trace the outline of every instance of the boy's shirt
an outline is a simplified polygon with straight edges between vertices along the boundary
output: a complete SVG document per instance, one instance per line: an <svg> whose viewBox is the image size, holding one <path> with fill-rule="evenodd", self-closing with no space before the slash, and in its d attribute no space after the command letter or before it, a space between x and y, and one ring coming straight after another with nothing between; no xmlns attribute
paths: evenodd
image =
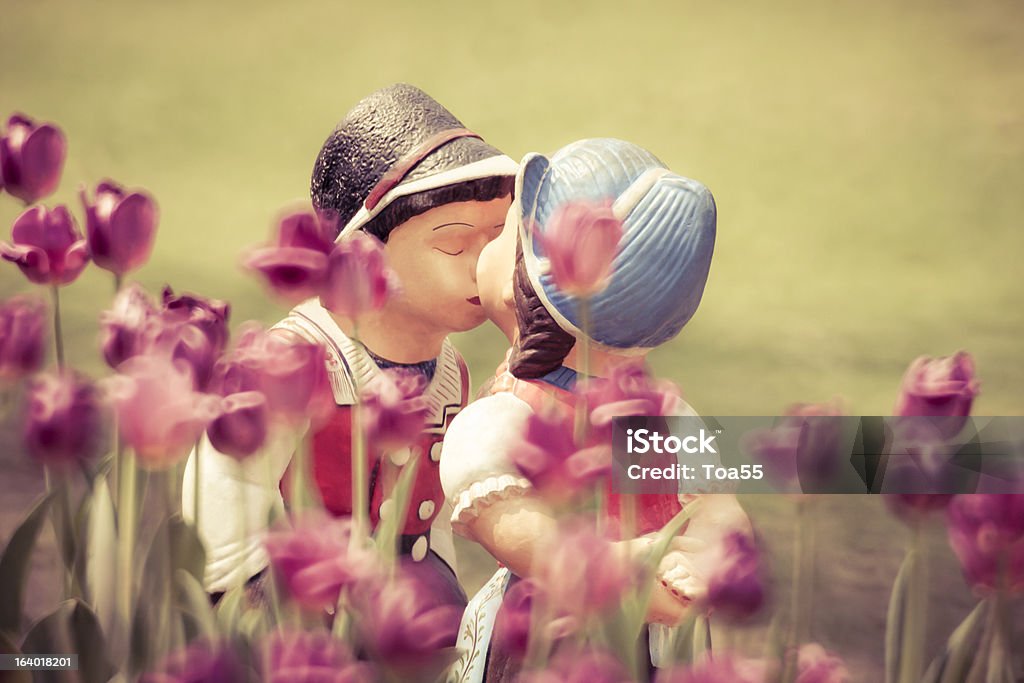
<svg viewBox="0 0 1024 683"><path fill-rule="evenodd" d="M204 436L201 445L200 482L201 512L199 532L208 551L204 585L209 592L225 591L244 582L268 566L268 558L261 538L271 519L285 515L286 478L297 438L292 434L273 434L262 451L241 462L215 451ZM418 457L419 465L403 530L402 548L416 561L423 559L429 548L454 569L455 559L450 526L451 513L440 484L439 471L442 438L453 417L466 405L470 384L467 366L452 344L445 340L432 378L423 393L429 408L424 432L413 446L391 455L389 463L379 459L370 462L370 517L374 524L389 513L385 497L399 465ZM309 439L310 473L327 510L336 516L352 514L351 448L352 408L359 387L365 386L382 370L365 348L349 339L315 298L299 305L274 328L287 330L311 342L325 345L328 374L337 407L327 422ZM184 513L191 515L193 508L195 453L186 465L183 499Z"/></svg>

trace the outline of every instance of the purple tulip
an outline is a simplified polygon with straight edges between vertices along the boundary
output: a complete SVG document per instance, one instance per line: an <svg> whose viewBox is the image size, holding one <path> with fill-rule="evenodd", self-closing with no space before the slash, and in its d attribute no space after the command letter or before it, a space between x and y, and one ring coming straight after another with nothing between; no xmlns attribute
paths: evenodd
<svg viewBox="0 0 1024 683"><path fill-rule="evenodd" d="M968 494L955 496L948 509L948 531L950 543L961 564L966 580L982 594L1001 589L1014 593L1024 591L1024 494Z"/></svg>
<svg viewBox="0 0 1024 683"><path fill-rule="evenodd" d="M590 413L591 435L595 441L611 442L612 422L614 417L629 416L660 416L677 414L681 401L679 389L671 382L654 379L648 372L642 362L630 362L613 368L607 379L591 379L580 383L580 391L585 398Z"/></svg>
<svg viewBox="0 0 1024 683"><path fill-rule="evenodd" d="M256 271L267 283L275 294L288 303L295 304L322 293L327 278L328 256L334 246L333 237L336 224L329 218L307 210L286 215L280 220L273 244L253 250L245 260L246 267Z"/></svg>
<svg viewBox="0 0 1024 683"><path fill-rule="evenodd" d="M250 679L248 673L239 656L229 645L202 640L197 640L165 658L156 669L143 675L140 679L140 683L233 683Z"/></svg>
<svg viewBox="0 0 1024 683"><path fill-rule="evenodd" d="M383 245L373 237L362 232L357 232L337 243L329 255L324 289L320 297L322 305L336 314L353 319L365 313L381 309L387 301L397 290L397 279L393 272L386 266Z"/></svg>
<svg viewBox="0 0 1024 683"><path fill-rule="evenodd" d="M335 607L342 590L365 592L368 586L379 579L382 571L379 558L372 548L362 546L359 538L353 535L351 519L331 518L322 512L309 512L293 521L292 528L270 532L265 542L272 567L295 601L307 608L315 610Z"/></svg>
<svg viewBox="0 0 1024 683"><path fill-rule="evenodd" d="M532 581L524 578L515 582L506 592L496 617L492 645L497 652L519 659L525 656L528 646L534 598L537 591Z"/></svg>
<svg viewBox="0 0 1024 683"><path fill-rule="evenodd" d="M12 227L12 242L0 242L0 254L6 260L16 263L26 277L35 284L62 286L73 282L87 265L89 257L86 241L78 230L73 218L65 206L58 206L52 210L39 206L25 210L16 220Z"/></svg>
<svg viewBox="0 0 1024 683"><path fill-rule="evenodd" d="M375 586L363 593L354 596L360 618L358 622L364 644L375 660L391 668L424 668L437 661L438 650L455 646L462 611L454 605L441 602L412 575L400 573L392 581Z"/></svg>
<svg viewBox="0 0 1024 683"><path fill-rule="evenodd" d="M552 658L543 670L525 673L516 679L517 683L628 683L634 680L620 661L608 653L592 650L581 651L571 648L561 650Z"/></svg>
<svg viewBox="0 0 1024 683"><path fill-rule="evenodd" d="M41 369L44 363L48 324L45 304L35 297L15 297L0 303L0 387L17 381Z"/></svg>
<svg viewBox="0 0 1024 683"><path fill-rule="evenodd" d="M624 595L635 587L639 579L639 568L634 565L629 556L607 537L596 533L590 524L571 524L560 532L543 554L538 557L542 563L537 572L536 583L542 599L557 615L584 616L605 612L619 605ZM601 572L593 572L593 567L601 567Z"/></svg>
<svg viewBox="0 0 1024 683"><path fill-rule="evenodd" d="M0 187L27 204L31 204L53 193L58 186L67 151L66 139L62 131L54 124L38 124L24 115L14 114L8 119L6 132L0 140Z"/></svg>
<svg viewBox="0 0 1024 683"><path fill-rule="evenodd" d="M951 356L938 358L919 357L910 366L903 377L900 394L894 410L894 416L932 416L956 418L946 421L939 421L944 436L951 437L961 430L970 412L973 401L979 392L979 383L975 378L974 362L970 354L962 351Z"/></svg>
<svg viewBox="0 0 1024 683"><path fill-rule="evenodd" d="M385 370L372 380L363 391L362 424L367 436L367 442L377 452L392 452L408 446L417 440L423 430L429 407L422 393L426 383L422 375L400 370Z"/></svg>
<svg viewBox="0 0 1024 683"><path fill-rule="evenodd" d="M537 232L536 238L540 241L546 256L549 260L552 279L561 291L574 297L590 297L604 290L611 276L613 262L618 252L623 233L623 223L613 214L611 202L596 203L576 202L565 204L557 209L542 232Z"/></svg>
<svg viewBox="0 0 1024 683"><path fill-rule="evenodd" d="M725 534L719 542L716 560L710 564L711 568L707 583L707 592L700 601L702 607L733 621L741 621L757 613L765 603L765 589L761 565L761 553L756 540L750 533L734 530Z"/></svg>
<svg viewBox="0 0 1024 683"><path fill-rule="evenodd" d="M354 656L343 647L341 642L329 636L325 631L312 632L276 632L264 638L262 645L263 679L264 683L370 683L378 679L369 664L355 661Z"/></svg>
<svg viewBox="0 0 1024 683"><path fill-rule="evenodd" d="M211 443L219 452L237 459L243 459L257 452L265 443L267 436L268 410L266 397L260 392L251 391L232 394L221 399L219 414L208 426L207 433Z"/></svg>
<svg viewBox="0 0 1024 683"><path fill-rule="evenodd" d="M847 683L850 679L849 673L841 658L830 654L820 645L815 643L801 645L798 651L797 674L795 683Z"/></svg>
<svg viewBox="0 0 1024 683"><path fill-rule="evenodd" d="M27 417L24 428L24 441L27 451L38 461L49 466L68 466L93 460L102 448L103 412L99 395L94 385L82 377L69 372L58 374L45 374L37 377L29 383L27 395Z"/></svg>
<svg viewBox="0 0 1024 683"><path fill-rule="evenodd" d="M655 679L657 683L767 683L772 668L760 660L738 658L727 655L718 655L686 669L680 667L660 671Z"/></svg>
<svg viewBox="0 0 1024 683"><path fill-rule="evenodd" d="M307 342L297 337L277 331L265 331L257 324L248 324L240 330L238 342L217 367L215 385L219 394L224 396L244 391L259 391L266 396L271 418L281 420L292 427L309 420L317 425L335 405L327 374L325 349L320 345Z"/></svg>
<svg viewBox="0 0 1024 683"><path fill-rule="evenodd" d="M539 493L552 502L562 503L590 489L611 470L611 458L610 445L598 445L578 450L573 434L574 428L572 415L561 411L534 413L528 420L522 442L512 452L512 460L521 473L532 483Z"/></svg>
<svg viewBox="0 0 1024 683"><path fill-rule="evenodd" d="M119 276L142 266L148 259L152 250L158 219L158 211L155 201L148 193L136 191L129 193L121 186L109 180L97 185L95 202L90 203L84 189L79 192L86 217L86 232L91 256L96 265Z"/></svg>
<svg viewBox="0 0 1024 683"><path fill-rule="evenodd" d="M117 414L120 435L125 445L133 449L140 463L149 469L164 469L185 458L211 420L217 416L218 399L195 392L191 374L164 354L148 353L128 359L118 367L119 374L108 380L109 392Z"/></svg>
<svg viewBox="0 0 1024 683"><path fill-rule="evenodd" d="M214 299L208 299L192 294L175 295L169 286L164 288L163 295L162 328L155 344L169 350L174 359L187 365L191 369L196 389L204 392L209 386L215 363L226 347L229 335L228 322L231 306L226 302Z"/></svg>
<svg viewBox="0 0 1024 683"><path fill-rule="evenodd" d="M115 298L111 309L102 313L100 318L101 334L101 348L104 358L109 366L115 369L127 359L144 353L159 335L162 325L159 313L155 305L142 286L136 283L131 283L119 291Z"/></svg>
<svg viewBox="0 0 1024 683"><path fill-rule="evenodd" d="M842 422L839 418L843 413L839 399L818 404L795 404L788 407L784 419L772 428L753 431L743 437L742 448L764 466L766 474L780 492L798 494L828 487L829 483L838 473L845 453L842 442Z"/></svg>

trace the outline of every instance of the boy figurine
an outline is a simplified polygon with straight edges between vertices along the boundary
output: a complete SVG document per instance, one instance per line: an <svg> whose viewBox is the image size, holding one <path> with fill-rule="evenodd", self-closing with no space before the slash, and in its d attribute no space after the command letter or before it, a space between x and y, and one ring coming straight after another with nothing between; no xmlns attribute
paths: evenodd
<svg viewBox="0 0 1024 683"><path fill-rule="evenodd" d="M311 436L311 476L328 512L338 516L352 514L351 469L351 405L355 402L357 386L364 386L383 369L397 367L422 374L428 382L424 394L430 409L424 434L403 456L420 461L400 545L408 560L433 566L440 598L465 605L465 598L456 580L449 518L439 478L440 442L449 422L466 404L470 384L466 365L446 335L475 328L486 319L476 289L476 261L483 246L500 233L510 202L517 164L467 129L441 105L413 85L397 84L378 91L361 100L338 125L321 148L312 174L311 193L315 209L336 214L340 237L360 229L383 241L387 260L403 287L382 309L353 320L331 314L315 298L298 305L275 327L326 347L328 370L337 407L328 422ZM270 516L285 512L279 484L293 455L294 439L272 439L263 451L241 463L214 450L206 438L201 443L202 509L223 513L203 515L199 531L207 548L206 589L214 594L244 583L261 573L269 563L261 538ZM370 519L375 524L387 513L377 465L370 471ZM183 507L187 513L193 510L194 455L186 466ZM248 535L242 543L243 521L233 508L244 505ZM359 343L350 338L358 321Z"/></svg>

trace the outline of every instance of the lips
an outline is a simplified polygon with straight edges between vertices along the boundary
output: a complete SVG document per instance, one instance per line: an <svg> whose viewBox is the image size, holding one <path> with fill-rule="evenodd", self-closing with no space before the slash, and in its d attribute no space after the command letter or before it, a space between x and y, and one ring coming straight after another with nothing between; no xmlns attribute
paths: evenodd
<svg viewBox="0 0 1024 683"><path fill-rule="evenodd" d="M470 303L477 306L481 305L481 301L478 295L473 297L465 299Z"/></svg>

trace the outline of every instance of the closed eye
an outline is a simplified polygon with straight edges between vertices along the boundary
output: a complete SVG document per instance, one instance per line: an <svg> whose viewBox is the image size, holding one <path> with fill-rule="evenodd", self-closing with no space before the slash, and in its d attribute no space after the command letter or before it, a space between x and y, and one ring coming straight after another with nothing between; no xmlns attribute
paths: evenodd
<svg viewBox="0 0 1024 683"><path fill-rule="evenodd" d="M455 252L451 252L434 246L434 249L443 253L447 255L456 256L462 254L464 250L462 249Z"/></svg>

